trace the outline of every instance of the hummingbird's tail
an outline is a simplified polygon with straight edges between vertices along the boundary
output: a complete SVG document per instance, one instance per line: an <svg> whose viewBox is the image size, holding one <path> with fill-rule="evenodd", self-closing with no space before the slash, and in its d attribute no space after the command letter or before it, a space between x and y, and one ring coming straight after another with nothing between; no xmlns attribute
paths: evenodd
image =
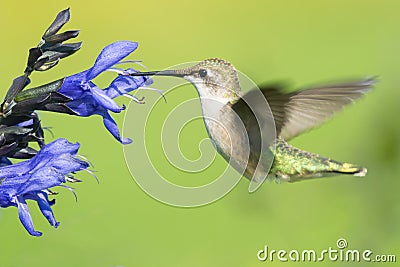
<svg viewBox="0 0 400 267"><path fill-rule="evenodd" d="M311 179L321 177L326 177L341 174L345 174L362 177L366 175L368 169L349 163L344 163L327 158L314 153L307 152L294 147L282 140L278 140L276 144L274 162L270 172L276 177L274 178L282 179L289 182L293 182Z"/></svg>
<svg viewBox="0 0 400 267"><path fill-rule="evenodd" d="M331 172L342 174L348 174L356 176L363 177L366 175L367 171L367 169L363 167L358 166L348 163L342 163L334 161L331 160L334 166L334 168L332 168Z"/></svg>

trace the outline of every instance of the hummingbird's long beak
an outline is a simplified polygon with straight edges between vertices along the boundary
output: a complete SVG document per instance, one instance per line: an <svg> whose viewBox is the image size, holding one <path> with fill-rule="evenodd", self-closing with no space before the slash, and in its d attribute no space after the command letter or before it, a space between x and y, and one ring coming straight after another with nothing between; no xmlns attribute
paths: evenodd
<svg viewBox="0 0 400 267"><path fill-rule="evenodd" d="M183 77L188 74L187 71L183 70L164 70L160 71L156 71L142 72L133 73L128 76L151 76L155 75L160 76L168 76L179 77Z"/></svg>

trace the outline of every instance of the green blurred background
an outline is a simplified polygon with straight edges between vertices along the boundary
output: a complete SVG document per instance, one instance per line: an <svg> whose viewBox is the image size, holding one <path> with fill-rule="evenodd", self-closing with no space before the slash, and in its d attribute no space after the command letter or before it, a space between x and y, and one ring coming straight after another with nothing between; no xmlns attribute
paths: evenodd
<svg viewBox="0 0 400 267"><path fill-rule="evenodd" d="M143 192L133 180L126 166L122 147L103 127L101 117L78 118L56 114L41 114L43 124L52 127L55 137L48 134L46 140L62 137L82 144L81 153L92 161L100 181L99 185L86 174L78 175L86 181L76 186L79 200L77 204L67 190L60 189L54 211L61 224L58 229L51 228L33 204L31 206L35 227L45 234L39 238L29 236L18 220L17 208L0 209L0 266L197 266L242 266L283 265L308 266L314 263L259 262L255 254L266 245L273 249L325 249L336 246L336 240L342 237L348 241L350 249L369 249L378 254L399 254L400 248L400 124L399 120L400 78L400 34L399 21L400 3L396 1L358 1L354 0L320 1L207 1L102 1L3 1L0 8L1 40L1 95L5 94L13 78L23 72L29 48L37 44L43 32L60 10L70 6L72 17L65 29L80 29L84 46L76 55L64 60L52 71L32 74L32 85L38 85L88 68L105 45L117 40L132 40L140 42L140 47L130 59L142 59L149 68L159 69L180 63L214 57L225 58L258 83L270 80L289 80L300 86L346 78L380 75L376 89L355 105L347 108L324 126L295 139L292 144L336 159L356 163L368 167L369 173L364 179L343 176L293 184L267 183L254 194L247 193L248 181L243 179L230 194L213 204L198 208L176 208L158 202ZM197 154L197 137L207 137L203 125L197 122L183 132L184 152ZM204 171L203 177L212 177L227 165L218 156L213 167ZM176 93L171 105L195 96L195 89ZM166 160L161 156L153 161L162 167ZM111 79L107 75L97 82L104 85ZM114 117L122 127L123 113ZM142 92L150 102L154 93ZM163 123L153 115L152 124ZM137 168L141 167L141 156L137 155ZM159 139L160 134L154 133L149 138ZM321 264L338 265L327 260ZM344 266L357 263L339 263ZM142 115L138 106L138 117Z"/></svg>

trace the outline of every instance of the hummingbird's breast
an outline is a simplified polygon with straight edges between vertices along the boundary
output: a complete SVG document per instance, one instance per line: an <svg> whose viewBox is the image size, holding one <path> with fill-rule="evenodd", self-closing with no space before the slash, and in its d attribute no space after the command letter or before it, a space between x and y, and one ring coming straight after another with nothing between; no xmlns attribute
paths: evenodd
<svg viewBox="0 0 400 267"><path fill-rule="evenodd" d="M224 159L230 163L235 169L241 173L244 173L247 167L249 161L249 157L251 153L250 148L250 144L246 128L239 116L234 112L228 104L221 104L209 102L205 107L202 102L204 122L209 136L218 153L222 155Z"/></svg>
<svg viewBox="0 0 400 267"><path fill-rule="evenodd" d="M274 157L270 153L261 151L261 136L259 128L254 126L251 116L240 117L237 112L232 109L230 104L222 103L215 101L208 101L205 104L202 100L202 106L204 122L209 136L216 150L239 172L243 174L249 179L263 180L268 174L269 168Z"/></svg>

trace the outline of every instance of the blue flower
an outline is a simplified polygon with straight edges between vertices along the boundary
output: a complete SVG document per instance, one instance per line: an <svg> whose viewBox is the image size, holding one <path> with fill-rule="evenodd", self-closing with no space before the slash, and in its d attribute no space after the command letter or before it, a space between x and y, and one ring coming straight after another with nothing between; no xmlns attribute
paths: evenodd
<svg viewBox="0 0 400 267"><path fill-rule="evenodd" d="M125 109L125 106L120 107L114 102L113 98L123 95L128 95L129 92L142 86L146 86L152 83L151 79L147 77L143 77L119 76L111 83L109 87L103 90L96 86L92 81L96 77L103 72L108 70L113 66L118 63L136 49L138 45L136 42L125 41L121 41L110 44L103 49L97 58L92 68L74 75L66 77L61 87L57 92L71 99L71 100L64 104L77 115L86 117L96 114L101 115L105 126L112 135L119 141L124 144L131 143L130 139L121 137L118 127L108 111L118 113ZM135 70L129 69L124 71L127 73L137 72ZM135 97L129 95L133 99Z"/></svg>
<svg viewBox="0 0 400 267"><path fill-rule="evenodd" d="M70 143L65 139L58 139L44 146L33 158L13 165L7 158L1 157L0 178L0 207L5 208L10 206L14 206L18 208L20 221L29 233L34 236L39 236L43 233L34 230L32 219L27 205L26 200L29 199L36 201L42 213L53 227L58 227L59 223L56 220L52 211L51 207L55 202L48 199L49 188L59 186L67 181L74 181L70 174L79 171L87 169L89 165L86 161L76 158L79 147L79 143L74 144Z"/></svg>

